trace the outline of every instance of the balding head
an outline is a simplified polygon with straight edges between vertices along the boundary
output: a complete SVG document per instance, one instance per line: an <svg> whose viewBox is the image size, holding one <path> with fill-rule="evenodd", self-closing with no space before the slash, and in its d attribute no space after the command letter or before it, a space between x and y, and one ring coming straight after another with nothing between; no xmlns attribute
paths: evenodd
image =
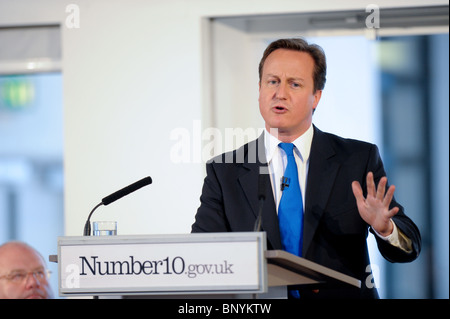
<svg viewBox="0 0 450 319"><path fill-rule="evenodd" d="M0 246L0 299L7 299L43 298L46 299L53 297L51 289L47 280L47 272L45 260L36 250L27 244L22 242L13 241L4 244Z"/></svg>

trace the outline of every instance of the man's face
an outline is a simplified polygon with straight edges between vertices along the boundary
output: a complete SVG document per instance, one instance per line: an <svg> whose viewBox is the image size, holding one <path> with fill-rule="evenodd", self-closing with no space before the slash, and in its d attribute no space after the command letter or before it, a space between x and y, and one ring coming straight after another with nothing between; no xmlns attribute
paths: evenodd
<svg viewBox="0 0 450 319"><path fill-rule="evenodd" d="M265 121L266 128L270 133L272 128L278 129L278 138L285 142L291 142L304 133L311 126L313 110L318 106L322 91L318 90L314 92L313 69L314 71L314 60L308 53L283 49L277 49L268 56L263 67L263 71L259 85L259 104L260 112Z"/></svg>
<svg viewBox="0 0 450 319"><path fill-rule="evenodd" d="M35 252L26 247L18 245L17 246L5 248L1 253L0 260L0 277L9 276L0 280L0 299L45 299L52 298L52 292L46 277L46 271L44 263L41 257ZM45 274L42 279L39 275L43 273ZM24 280L20 280L23 276Z"/></svg>

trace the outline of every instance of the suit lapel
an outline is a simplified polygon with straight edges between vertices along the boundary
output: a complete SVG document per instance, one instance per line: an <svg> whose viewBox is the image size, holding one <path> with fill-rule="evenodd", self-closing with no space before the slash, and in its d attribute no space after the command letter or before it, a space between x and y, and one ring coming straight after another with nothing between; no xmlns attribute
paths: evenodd
<svg viewBox="0 0 450 319"><path fill-rule="evenodd" d="M244 155L244 163L243 163L238 177L239 183L250 205L255 218L257 217L259 208L258 193L258 182L260 173L265 175L266 181L265 185L266 187L265 191L266 197L262 212L262 230L266 232L268 241L269 241L273 249L281 249L282 246L279 232L278 221L274 199L272 193L270 178L267 168L264 147L264 134L260 134L262 135L255 141L249 143L245 154Z"/></svg>
<svg viewBox="0 0 450 319"><path fill-rule="evenodd" d="M314 126L314 135L311 148L305 203L303 250L304 257L307 254L321 217L325 208L333 186L340 164L339 162L333 160L335 152L326 135Z"/></svg>

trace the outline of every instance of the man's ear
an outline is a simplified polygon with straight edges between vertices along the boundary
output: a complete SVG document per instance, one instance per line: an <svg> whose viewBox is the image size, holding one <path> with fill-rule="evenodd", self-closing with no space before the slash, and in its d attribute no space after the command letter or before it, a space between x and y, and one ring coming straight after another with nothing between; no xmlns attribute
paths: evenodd
<svg viewBox="0 0 450 319"><path fill-rule="evenodd" d="M321 98L322 92L322 90L316 90L316 92L314 94L313 112L313 114L316 109Z"/></svg>

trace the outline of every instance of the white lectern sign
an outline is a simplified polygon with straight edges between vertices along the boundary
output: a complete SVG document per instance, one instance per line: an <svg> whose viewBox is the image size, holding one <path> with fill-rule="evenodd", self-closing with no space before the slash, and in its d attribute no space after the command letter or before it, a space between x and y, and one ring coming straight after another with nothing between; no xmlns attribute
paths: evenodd
<svg viewBox="0 0 450 319"><path fill-rule="evenodd" d="M76 295L114 294L118 295L137 294L160 294L205 293L262 293L267 291L267 264L263 254L266 248L265 233L226 233L167 235L130 236L70 237L58 237L59 291L61 296Z"/></svg>

